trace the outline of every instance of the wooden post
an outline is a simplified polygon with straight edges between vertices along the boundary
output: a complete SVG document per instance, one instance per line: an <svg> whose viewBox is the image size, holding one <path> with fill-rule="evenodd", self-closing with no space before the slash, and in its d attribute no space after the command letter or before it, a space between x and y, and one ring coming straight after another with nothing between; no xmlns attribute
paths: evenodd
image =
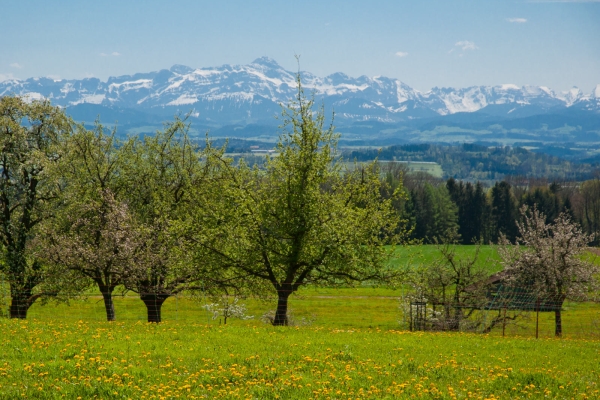
<svg viewBox="0 0 600 400"><path fill-rule="evenodd" d="M540 304L540 300L538 296L536 303L536 339L540 338L539 337L539 318Z"/></svg>
<svg viewBox="0 0 600 400"><path fill-rule="evenodd" d="M505 305L503 312L503 323L502 332L502 336L505 337L506 319L506 307Z"/></svg>

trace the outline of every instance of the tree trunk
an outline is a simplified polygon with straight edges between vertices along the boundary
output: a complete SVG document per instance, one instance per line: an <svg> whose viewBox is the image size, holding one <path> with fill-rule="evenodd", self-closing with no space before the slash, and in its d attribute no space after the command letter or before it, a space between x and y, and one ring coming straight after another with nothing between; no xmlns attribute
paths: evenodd
<svg viewBox="0 0 600 400"><path fill-rule="evenodd" d="M557 296L556 306L555 313L555 336L557 337L561 337L563 332L562 325L562 316L561 312L562 310L562 306L566 298L566 296L562 294Z"/></svg>
<svg viewBox="0 0 600 400"><path fill-rule="evenodd" d="M452 307L454 311L454 315L450 317L447 321L447 329L445 330L452 331L459 331L460 329L460 322L462 319L462 310L457 305L461 303L456 302Z"/></svg>
<svg viewBox="0 0 600 400"><path fill-rule="evenodd" d="M9 315L11 319L26 319L28 310L39 295L33 296L34 289L39 282L39 276L35 274L40 269L40 264L35 261L32 266L32 274L26 276L25 272L27 263L24 258L8 254L9 278L10 283L11 303L9 310Z"/></svg>
<svg viewBox="0 0 600 400"><path fill-rule="evenodd" d="M11 319L26 319L28 310L32 304L29 302L30 294L28 293L18 293L13 295L11 299L11 303L9 313Z"/></svg>
<svg viewBox="0 0 600 400"><path fill-rule="evenodd" d="M285 290L278 290L278 300L277 307L274 318L273 323L274 326L283 326L288 325L287 308L288 310L288 301L291 291Z"/></svg>
<svg viewBox="0 0 600 400"><path fill-rule="evenodd" d="M107 289L105 290L101 290L104 302L105 309L106 313L107 321L115 321L116 319L115 311L114 306L112 295L112 290Z"/></svg>
<svg viewBox="0 0 600 400"><path fill-rule="evenodd" d="M163 304L169 296L165 294L147 293L139 295L142 301L143 301L147 309L147 321L150 323L161 323L162 319L161 309Z"/></svg>
<svg viewBox="0 0 600 400"><path fill-rule="evenodd" d="M555 312L555 336L557 337L561 337L562 335L562 319L561 310L559 307Z"/></svg>

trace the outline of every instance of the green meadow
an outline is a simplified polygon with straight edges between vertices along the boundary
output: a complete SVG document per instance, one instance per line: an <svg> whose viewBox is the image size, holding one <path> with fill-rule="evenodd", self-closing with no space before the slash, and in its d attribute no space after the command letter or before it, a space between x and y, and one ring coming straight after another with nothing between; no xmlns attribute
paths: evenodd
<svg viewBox="0 0 600 400"><path fill-rule="evenodd" d="M332 328L318 327L222 326L185 322L169 321L159 325L133 322L2 320L0 324L0 391L2 398L134 399L215 398L236 399L367 399L427 398L438 399L598 398L600 342L591 340L502 338L485 335L457 333L414 333L396 330Z"/></svg>
<svg viewBox="0 0 600 400"><path fill-rule="evenodd" d="M408 316L403 313L402 301L411 289L405 286L393 288L364 285L359 287L337 288L305 287L290 297L291 318L297 326L314 326L345 329L349 328L394 330L408 328ZM85 298L71 300L68 304L50 302L44 305L38 302L31 307L27 317L40 321L101 321L105 319L104 306L100 295L92 289ZM223 324L223 318L213 319L211 314L203 307L213 301L200 293L194 297L183 295L168 299L163 306L163 317L166 322L188 322L215 325ZM564 334L569 337L594 338L600 335L600 307L593 303L578 303L566 302L564 308L563 318ZM391 263L398 268L403 268L436 262L440 256L439 250L433 245L397 247ZM146 321L146 310L144 305L134 293L128 293L122 296L115 296L115 306L118 321ZM275 298L262 299L249 298L242 301L248 308L247 314L255 318L247 320L229 319L226 324L237 326L262 326L261 316L275 308ZM524 313L517 322L507 324L504 330L505 335L531 337L535 335L535 313ZM495 246L481 246L477 264L491 273L501 270ZM539 336L552 337L554 330L554 313L539 313ZM473 257L476 246L456 246L457 257L468 258ZM494 336L502 335L502 326L497 326L490 334ZM7 285L4 285L4 296L4 304L8 301ZM598 262L598 256L589 253L590 260ZM490 319L498 311L488 311Z"/></svg>
<svg viewBox="0 0 600 400"><path fill-rule="evenodd" d="M34 304L26 321L0 319L0 398L135 399L213 398L242 399L359 399L433 398L437 399L598 398L600 378L600 315L598 305L589 303L565 303L563 316L565 337L553 339L553 313L540 313L539 325L540 339L535 339L535 313L529 313L516 324L506 325L504 338L500 326L488 334L459 332L408 332L400 301L409 289L362 286L354 288L304 288L290 299L294 326L274 328L260 321L260 316L274 307L273 300L245 299L250 320L229 319L226 326L220 318L214 319L202 306L210 302L209 298L182 296L169 299L164 306L164 323L146 324L144 304L133 295L118 296L115 301L117 322L106 323L102 300L94 293L66 304ZM440 255L435 246L398 247L393 262L398 268L435 261ZM499 269L494 247L483 246L479 259L480 265L493 273ZM460 246L456 251L462 256L472 256L475 246Z"/></svg>

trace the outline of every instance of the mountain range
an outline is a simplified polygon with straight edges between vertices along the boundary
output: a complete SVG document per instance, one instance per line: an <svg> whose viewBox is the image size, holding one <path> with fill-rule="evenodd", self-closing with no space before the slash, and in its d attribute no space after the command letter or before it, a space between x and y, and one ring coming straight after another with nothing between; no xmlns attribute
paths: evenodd
<svg viewBox="0 0 600 400"><path fill-rule="evenodd" d="M600 83L587 94L576 88L566 92L556 92L544 86L518 86L510 84L495 86L476 86L465 88L433 88L423 94L399 80L380 76L352 78L343 73L335 73L326 77L319 77L307 72L301 72L302 84L308 94L313 94L317 104L323 104L327 112L335 111L335 122L347 140L396 142L419 141L489 141L502 143L527 142L579 142L600 143ZM68 113L78 121L93 122L99 115L103 123L118 123L120 127L138 132L170 118L177 113L190 114L190 120L199 132L206 129L221 136L255 137L275 134L278 122L274 117L281 112L280 104L288 104L297 93L296 73L286 70L271 58L261 57L246 65L223 65L219 67L193 69L182 65L175 65L167 70L112 77L105 81L94 78L75 80L55 80L47 78L0 81L0 96L9 95L27 96L31 99L50 99L52 103L66 108Z"/></svg>

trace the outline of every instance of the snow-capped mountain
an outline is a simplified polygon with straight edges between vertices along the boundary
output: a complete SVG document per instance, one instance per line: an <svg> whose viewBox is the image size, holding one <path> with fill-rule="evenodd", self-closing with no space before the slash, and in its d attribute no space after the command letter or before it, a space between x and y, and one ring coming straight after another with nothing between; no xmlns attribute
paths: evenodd
<svg viewBox="0 0 600 400"><path fill-rule="evenodd" d="M96 115L107 109L116 109L158 116L172 115L176 112L192 112L191 116L212 124L253 123L270 120L281 111L279 104L287 104L296 95L296 74L286 70L270 58L262 57L247 65L224 65L219 67L195 69L177 64L167 70L108 78L106 82L93 78L78 80L54 80L46 78L0 81L0 96L15 94L28 96L32 99L48 98L55 104L74 111L85 109ZM600 113L600 84L588 96L576 88L564 93L556 93L547 87L506 85L494 86L478 86L460 89L436 87L425 93L418 92L399 80L383 77L350 77L342 73L336 73L323 78L303 71L301 80L307 93L314 93L316 101L334 109L338 120L349 122L371 120L383 122L399 122L425 117L433 117L465 112L470 113L479 111L507 117L542 114L549 111L570 107Z"/></svg>

